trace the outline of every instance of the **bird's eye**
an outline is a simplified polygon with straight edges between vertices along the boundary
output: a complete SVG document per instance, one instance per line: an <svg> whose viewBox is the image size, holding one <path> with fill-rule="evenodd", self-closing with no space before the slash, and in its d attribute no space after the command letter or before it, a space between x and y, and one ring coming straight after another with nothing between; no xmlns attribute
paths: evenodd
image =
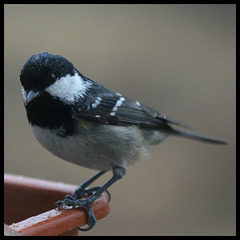
<svg viewBox="0 0 240 240"><path fill-rule="evenodd" d="M57 77L56 76L53 72L50 76L51 76L51 79L55 81Z"/></svg>

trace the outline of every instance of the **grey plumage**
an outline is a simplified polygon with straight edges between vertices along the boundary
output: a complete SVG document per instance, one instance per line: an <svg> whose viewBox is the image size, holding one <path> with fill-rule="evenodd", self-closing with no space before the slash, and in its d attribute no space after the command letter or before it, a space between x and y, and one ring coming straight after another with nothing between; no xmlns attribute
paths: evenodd
<svg viewBox="0 0 240 240"><path fill-rule="evenodd" d="M169 118L165 115L137 101L131 99L113 91L81 74L67 59L59 55L54 55L44 52L30 57L21 70L20 79L22 86L22 94L27 113L28 120L35 136L42 146L58 157L81 166L102 171L80 186L72 196L67 196L62 200L57 202L55 206L65 209L82 207L87 210L89 218L88 228L80 230L89 230L95 225L96 220L91 207L93 202L114 183L123 177L129 165L146 156L148 146L158 144L171 135L216 144L226 144L225 141L180 129L180 127L190 129L186 125ZM86 189L89 185L108 170L113 170L113 176L104 186ZM87 199L80 198L88 195ZM89 192L93 194L89 198Z"/></svg>

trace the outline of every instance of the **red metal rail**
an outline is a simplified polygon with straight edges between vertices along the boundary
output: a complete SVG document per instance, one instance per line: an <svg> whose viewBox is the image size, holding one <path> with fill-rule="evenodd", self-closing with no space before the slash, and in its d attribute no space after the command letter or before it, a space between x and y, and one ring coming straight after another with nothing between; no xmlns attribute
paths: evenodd
<svg viewBox="0 0 240 240"><path fill-rule="evenodd" d="M76 210L66 210L64 211L52 209L53 204L58 200L62 199L67 194L71 194L77 186L55 182L8 174L4 174L4 220L6 224L10 225L9 227L22 235L29 236L54 236L62 234L63 235L76 235L78 231L77 227L87 224L87 216L86 211L82 209ZM102 194L93 204L93 209L96 219L100 219L106 216L109 212L109 203L107 194Z"/></svg>

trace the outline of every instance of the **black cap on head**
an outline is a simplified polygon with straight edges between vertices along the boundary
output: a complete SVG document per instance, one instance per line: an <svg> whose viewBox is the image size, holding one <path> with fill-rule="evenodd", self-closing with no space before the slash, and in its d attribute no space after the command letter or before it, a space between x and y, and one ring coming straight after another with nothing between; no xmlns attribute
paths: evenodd
<svg viewBox="0 0 240 240"><path fill-rule="evenodd" d="M24 65L21 71L20 76L20 80L25 90L34 90L36 91L43 90L54 82L57 80L55 79L68 75L66 74L74 75L74 66L65 58L59 55L54 55L47 52L42 53L33 55L27 61Z"/></svg>

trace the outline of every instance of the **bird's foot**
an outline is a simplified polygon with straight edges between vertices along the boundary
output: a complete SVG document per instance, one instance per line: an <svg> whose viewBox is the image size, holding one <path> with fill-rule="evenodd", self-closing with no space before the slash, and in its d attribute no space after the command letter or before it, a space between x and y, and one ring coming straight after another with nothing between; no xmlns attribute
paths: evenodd
<svg viewBox="0 0 240 240"><path fill-rule="evenodd" d="M77 228L82 231L87 231L93 228L96 222L96 219L92 209L92 205L93 203L96 199L97 198L92 195L90 196L88 195L92 194L101 188L100 186L92 187L94 188L84 189L80 185L72 195L66 195L63 200L58 201L54 204L54 208L58 208L63 210L84 208L87 212L88 216L88 224L87 222L88 227L86 228L79 228L81 227ZM108 190L105 190L108 195L110 202L110 194ZM89 197L85 199L81 199L82 197L86 197L87 196L89 196Z"/></svg>

